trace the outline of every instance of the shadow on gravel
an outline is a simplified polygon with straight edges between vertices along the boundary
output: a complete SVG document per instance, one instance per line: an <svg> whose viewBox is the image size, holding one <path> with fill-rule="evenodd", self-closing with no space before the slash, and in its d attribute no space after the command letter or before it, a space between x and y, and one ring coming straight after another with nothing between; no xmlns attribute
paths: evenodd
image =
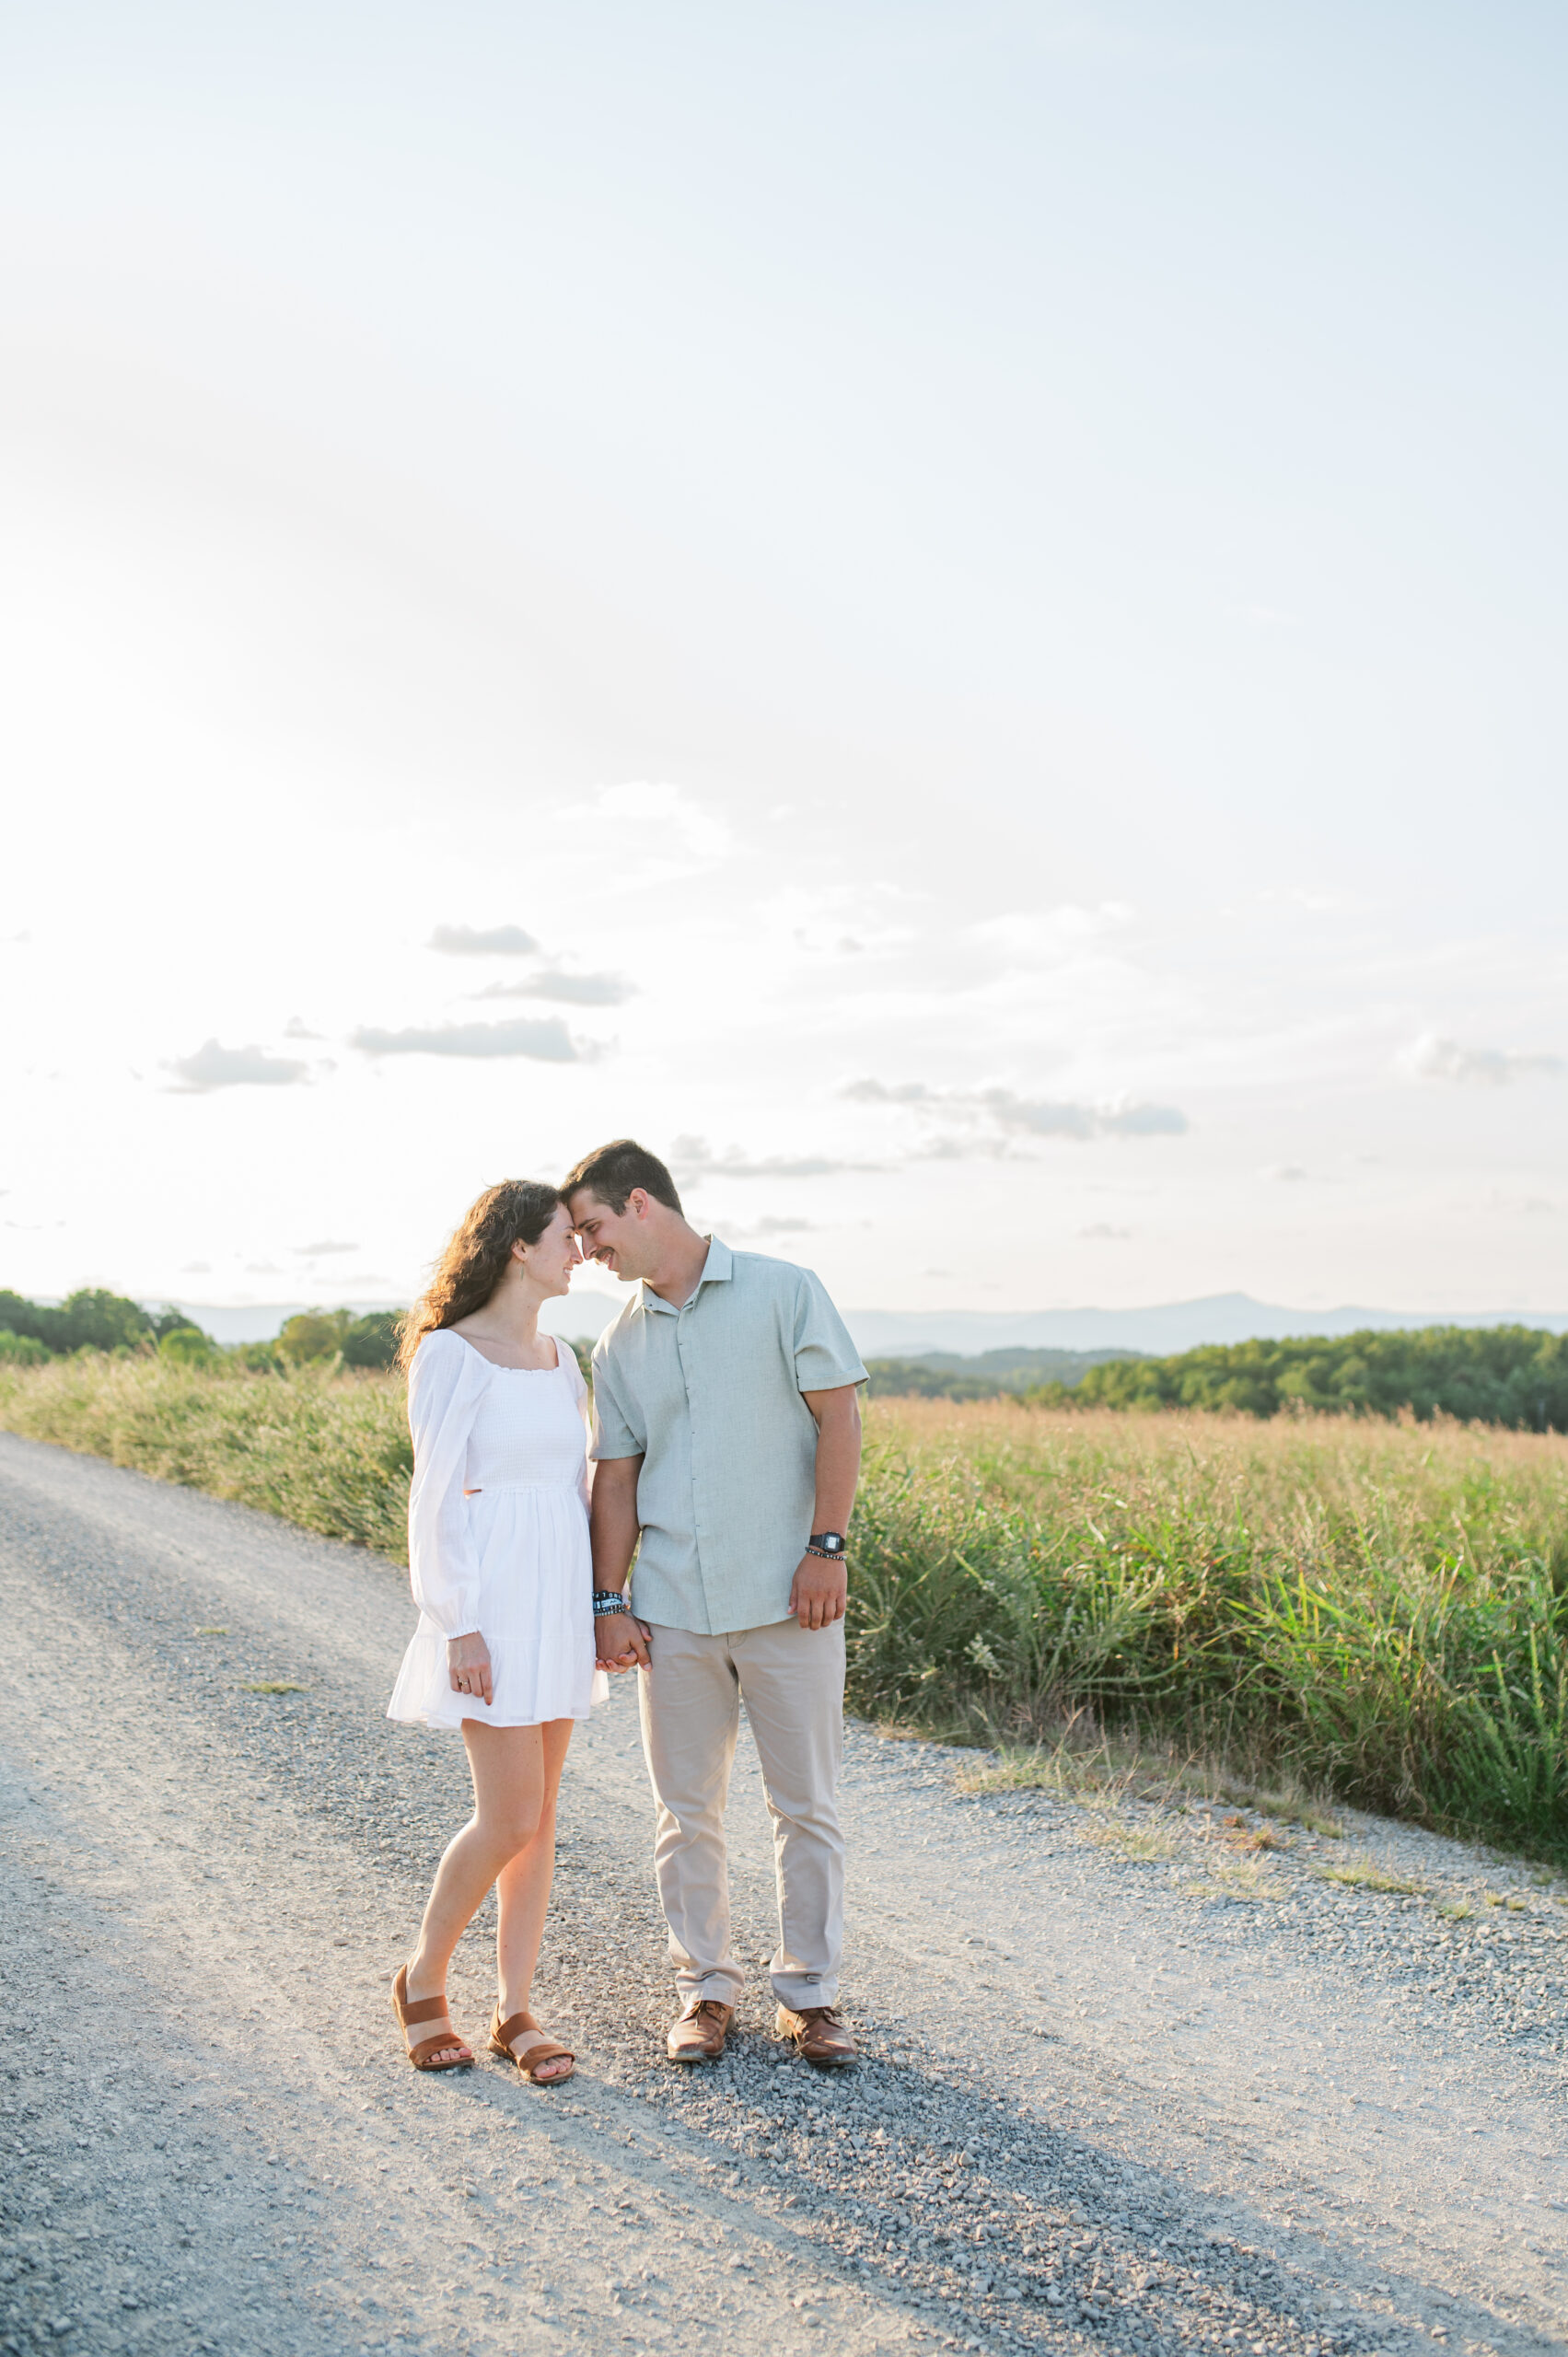
<svg viewBox="0 0 1568 2357"><path fill-rule="evenodd" d="M511 2114L537 2165L541 2139L560 2165L596 2158L635 2189L615 2225L621 2292L635 2315L640 2232L696 2202L717 2227L767 2245L807 2284L822 2266L957 2343L1007 2351L1203 2349L1240 2352L1335 2352L1404 2348L1413 2321L1431 2305L1425 2286L1391 2281L1385 2314L1351 2316L1330 2311L1332 2255L1280 2264L1268 2251L1269 2230L1232 2202L1221 2212L1162 2170L1131 2164L930 2065L894 2061L875 2027L861 2071L830 2076L776 2058L773 2041L743 2029L718 2067L689 2072L661 2063L650 2038L603 2076L581 2068L568 2102L520 2088L501 2071L478 2070L452 2089L457 2100ZM1446 2328L1496 2348L1539 2348L1478 2307L1448 2309ZM584 2044L594 2066L614 2040L609 2024Z"/></svg>

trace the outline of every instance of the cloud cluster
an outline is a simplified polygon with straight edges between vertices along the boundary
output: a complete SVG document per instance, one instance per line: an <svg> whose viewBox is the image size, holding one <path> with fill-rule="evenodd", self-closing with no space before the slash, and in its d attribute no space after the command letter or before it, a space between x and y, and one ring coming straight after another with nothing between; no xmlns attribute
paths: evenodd
<svg viewBox="0 0 1568 2357"><path fill-rule="evenodd" d="M304 1062L272 1057L255 1044L231 1049L223 1047L215 1038L210 1038L190 1056L168 1062L162 1067L174 1076L177 1093L206 1093L215 1089L238 1086L282 1086L304 1082L308 1069Z"/></svg>
<svg viewBox="0 0 1568 2357"><path fill-rule="evenodd" d="M1498 1086L1520 1078L1561 1076L1568 1066L1561 1056L1488 1048L1467 1047L1451 1039L1428 1032L1415 1040L1400 1060L1406 1074L1418 1080Z"/></svg>
<svg viewBox="0 0 1568 2357"><path fill-rule="evenodd" d="M748 1157L736 1146L717 1155L703 1138L687 1135L675 1139L669 1152L670 1167L679 1186L692 1187L710 1177L781 1179L819 1178L852 1171L872 1171L887 1168L885 1165L844 1160L818 1155Z"/></svg>
<svg viewBox="0 0 1568 2357"><path fill-rule="evenodd" d="M552 969L533 976L508 982L493 982L472 995L477 999L533 998L580 1005L618 1005L636 994L637 986L622 976L610 973L574 974Z"/></svg>
<svg viewBox="0 0 1568 2357"><path fill-rule="evenodd" d="M1000 1086L973 1091L935 1090L921 1083L886 1084L874 1078L850 1083L841 1093L851 1101L910 1109L927 1120L947 1126L949 1132L933 1150L947 1157L965 1150L961 1139L951 1134L955 1129L968 1133L972 1151L1005 1151L1008 1140L1019 1137L1062 1137L1083 1141L1107 1136L1133 1137L1185 1134L1187 1117L1176 1108L1137 1101L1124 1096L1091 1103L1029 1098Z"/></svg>
<svg viewBox="0 0 1568 2357"><path fill-rule="evenodd" d="M377 1057L416 1053L461 1058L521 1058L557 1062L582 1061L582 1051L558 1018L517 1019L492 1024L475 1023L406 1028L397 1032L364 1026L352 1035L350 1044L366 1054Z"/></svg>
<svg viewBox="0 0 1568 2357"><path fill-rule="evenodd" d="M426 946L445 954L470 955L530 956L536 953L540 945L521 927L509 923L482 930L465 925L438 924L434 930Z"/></svg>
<svg viewBox="0 0 1568 2357"><path fill-rule="evenodd" d="M586 1006L618 1005L635 994L636 986L621 975L606 972L575 973L563 970L555 959L547 959L538 972L517 980L494 981L470 995L478 999L527 998ZM463 925L437 924L426 946L433 950L453 955L517 958L545 957L538 941L519 925L502 925L485 929Z"/></svg>

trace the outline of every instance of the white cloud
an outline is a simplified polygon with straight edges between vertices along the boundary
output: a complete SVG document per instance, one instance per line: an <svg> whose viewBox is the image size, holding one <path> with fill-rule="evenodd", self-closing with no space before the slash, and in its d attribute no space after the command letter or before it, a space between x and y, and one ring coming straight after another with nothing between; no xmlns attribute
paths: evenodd
<svg viewBox="0 0 1568 2357"><path fill-rule="evenodd" d="M329 1240L323 1240L302 1247L290 1248L301 1257L314 1257L354 1252L360 1248L357 1243Z"/></svg>
<svg viewBox="0 0 1568 2357"><path fill-rule="evenodd" d="M522 1057L549 1062L578 1062L582 1053L558 1019L518 1020L494 1024L472 1023L424 1028L411 1027L396 1032L364 1026L353 1034L349 1044L372 1056L421 1053L464 1058L499 1058Z"/></svg>
<svg viewBox="0 0 1568 2357"><path fill-rule="evenodd" d="M767 1243L817 1230L819 1224L807 1219L771 1215L764 1215L749 1226L732 1227L726 1224L724 1231L725 1240L733 1244Z"/></svg>
<svg viewBox="0 0 1568 2357"><path fill-rule="evenodd" d="M470 926L440 924L434 929L426 946L447 954L472 955L528 956L536 953L539 944L522 928L512 923L480 930Z"/></svg>
<svg viewBox="0 0 1568 2357"><path fill-rule="evenodd" d="M1309 1174L1304 1167L1295 1164L1280 1163L1266 1167L1260 1175L1272 1181L1290 1183L1305 1181Z"/></svg>
<svg viewBox="0 0 1568 2357"><path fill-rule="evenodd" d="M1101 1222L1092 1224L1077 1231L1078 1237L1085 1240L1129 1240L1132 1232L1128 1228Z"/></svg>
<svg viewBox="0 0 1568 2357"><path fill-rule="evenodd" d="M1414 1041L1400 1060L1403 1071L1419 1080L1499 1086L1520 1077L1559 1077L1566 1068L1563 1057L1553 1055L1489 1048L1466 1047L1450 1039L1428 1032Z"/></svg>
<svg viewBox="0 0 1568 2357"><path fill-rule="evenodd" d="M164 1063L163 1068L172 1074L178 1086L177 1093L203 1093L226 1086L257 1085L278 1086L304 1082L308 1068L303 1062L273 1058L254 1044L234 1049L224 1048L215 1038L209 1038L192 1055Z"/></svg>
<svg viewBox="0 0 1568 2357"><path fill-rule="evenodd" d="M532 998L581 1005L617 1005L636 994L638 986L625 978L612 973L575 974L552 970L515 981L495 982L472 994L476 999Z"/></svg>
<svg viewBox="0 0 1568 2357"><path fill-rule="evenodd" d="M976 1151L991 1150L1011 1136L1064 1137L1083 1141L1103 1136L1129 1137L1185 1134L1189 1123L1178 1109L1118 1097L1089 1103L1028 1098L1000 1086L978 1091L938 1091L919 1083L889 1085L871 1078L849 1084L840 1094L853 1101L912 1108L919 1114L970 1131ZM945 1159L964 1150L958 1140L949 1136L927 1150Z"/></svg>
<svg viewBox="0 0 1568 2357"><path fill-rule="evenodd" d="M691 1187L707 1177L785 1179L832 1176L850 1171L879 1170L888 1166L813 1155L800 1156L772 1155L749 1159L733 1145L718 1156L701 1137L681 1136L673 1141L668 1160L678 1185Z"/></svg>

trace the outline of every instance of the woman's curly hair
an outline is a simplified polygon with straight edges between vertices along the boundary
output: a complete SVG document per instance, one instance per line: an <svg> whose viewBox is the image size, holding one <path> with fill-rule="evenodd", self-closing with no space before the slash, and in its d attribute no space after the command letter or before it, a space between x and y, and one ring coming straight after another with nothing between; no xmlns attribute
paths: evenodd
<svg viewBox="0 0 1568 2357"><path fill-rule="evenodd" d="M423 1337L433 1330L450 1327L485 1305L500 1284L516 1243L537 1244L564 1200L554 1186L541 1182L506 1179L486 1190L470 1207L442 1254L429 1286L401 1321L398 1364L406 1374Z"/></svg>

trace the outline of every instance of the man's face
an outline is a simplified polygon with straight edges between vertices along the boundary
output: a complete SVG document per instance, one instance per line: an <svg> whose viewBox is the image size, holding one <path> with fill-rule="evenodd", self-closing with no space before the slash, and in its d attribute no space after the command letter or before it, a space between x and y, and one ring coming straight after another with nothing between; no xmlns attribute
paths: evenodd
<svg viewBox="0 0 1568 2357"><path fill-rule="evenodd" d="M648 1216L649 1199L642 1189L633 1190L621 1213L615 1213L587 1188L580 1188L571 1196L567 1208L586 1257L600 1264L624 1283L652 1274L658 1262L657 1240Z"/></svg>

